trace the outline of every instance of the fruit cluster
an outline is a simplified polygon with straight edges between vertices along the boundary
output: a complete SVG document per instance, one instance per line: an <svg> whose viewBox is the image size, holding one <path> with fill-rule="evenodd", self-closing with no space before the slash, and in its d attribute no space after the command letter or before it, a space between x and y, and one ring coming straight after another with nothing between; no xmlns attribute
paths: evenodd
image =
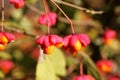
<svg viewBox="0 0 120 80"><path fill-rule="evenodd" d="M0 70L5 74L9 73L14 67L14 63L12 61L8 60L0 60Z"/></svg>
<svg viewBox="0 0 120 80"><path fill-rule="evenodd" d="M46 19L46 14L42 14L38 19L38 23L44 25L49 26L50 27L55 25L56 23L57 14L53 12L51 12L47 14L48 22Z"/></svg>
<svg viewBox="0 0 120 80"><path fill-rule="evenodd" d="M0 50L3 50L7 44L14 41L15 40L15 36L9 33L5 32L0 32Z"/></svg>
<svg viewBox="0 0 120 80"><path fill-rule="evenodd" d="M90 42L90 40L86 34L74 34L68 35L63 38L57 35L53 34L49 34L41 36L36 40L37 44L39 44L44 51L45 54L49 54L53 52L55 46L58 47L62 47L62 45L64 49L69 50L74 56L82 47L86 47Z"/></svg>
<svg viewBox="0 0 120 80"><path fill-rule="evenodd" d="M105 30L103 37L103 41L106 45L110 45L114 40L115 39L117 34L114 30L110 29L106 29L108 30Z"/></svg>
<svg viewBox="0 0 120 80"><path fill-rule="evenodd" d="M53 52L55 46L59 47L57 46L62 47L62 45L64 49L69 50L74 56L82 47L86 47L90 42L90 41L89 37L85 34L72 34L68 35L63 38L58 36L59 35L51 34L46 34L48 35L41 36L36 40L37 44L39 44L44 51L45 54L49 54ZM49 12L48 14L42 14L38 19L38 23L44 25L46 25L48 27L54 26L56 23L57 14L53 12Z"/></svg>
<svg viewBox="0 0 120 80"><path fill-rule="evenodd" d="M72 34L68 35L63 38L57 35L53 34L49 34L41 36L36 40L37 44L39 44L44 51L45 54L49 54L53 52L55 46L58 47L62 47L63 45L63 48L69 50L74 56L82 47L86 47L90 42L90 41L89 37L85 34ZM56 23L57 14L53 12L48 12L50 13L45 13L41 15L40 16L38 19L38 23L41 25L46 25L47 27L51 27L55 25ZM10 0L11 5L12 4L17 8L22 8L24 6L25 2L24 0Z"/></svg>
<svg viewBox="0 0 120 80"><path fill-rule="evenodd" d="M79 75L81 76L76 76L71 80L95 80L92 76L88 75Z"/></svg>
<svg viewBox="0 0 120 80"><path fill-rule="evenodd" d="M113 61L105 59L104 61L104 59L102 60L97 61L96 65L101 72L106 73L110 73L113 69L114 65Z"/></svg>
<svg viewBox="0 0 120 80"><path fill-rule="evenodd" d="M24 7L25 3L25 1L23 0L9 0L11 4L13 4L15 8L18 8L16 9Z"/></svg>
<svg viewBox="0 0 120 80"><path fill-rule="evenodd" d="M47 35L40 36L36 41L38 45L39 44L40 45L43 50L44 48L44 53L47 54L48 54L52 53L56 45L56 47L61 47L63 44L63 38L57 35L53 34L49 34Z"/></svg>
<svg viewBox="0 0 120 80"><path fill-rule="evenodd" d="M83 47L86 47L89 43L90 45L90 40L88 36L85 34L73 34L65 36L63 40L64 40L64 44L63 47L68 50L74 55Z"/></svg>

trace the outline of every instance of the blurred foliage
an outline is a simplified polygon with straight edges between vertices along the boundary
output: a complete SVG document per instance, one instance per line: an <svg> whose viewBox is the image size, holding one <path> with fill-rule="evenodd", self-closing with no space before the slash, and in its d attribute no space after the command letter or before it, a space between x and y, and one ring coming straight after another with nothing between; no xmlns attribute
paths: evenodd
<svg viewBox="0 0 120 80"><path fill-rule="evenodd" d="M43 5L42 0L25 0L26 4L23 9L15 9L9 2L9 0L5 0L5 31L13 33L16 37L16 41L12 43L11 43L6 47L5 51L0 51L0 60L11 60L15 63L15 67L10 73L6 75L0 70L0 80L36 80L49 80L71 80L74 76L79 74L79 64L84 61L84 73L86 74L90 74L96 78L96 80L107 80L106 78L110 75L116 74L116 75L120 76L120 23L120 0L61 0L72 4L92 10L102 10L104 14L95 14L95 15L70 7L69 6L57 3L63 10L71 19L73 21L74 27L76 33L87 33L91 40L91 44L86 48L81 50L85 53L80 52L78 56L73 56L68 52L62 49L58 49L56 48L54 52L50 55L46 55L45 57L45 61L43 62L37 62L37 60L39 56L39 51L35 52L37 53L35 57L31 56L33 52L38 46L35 41L36 37L39 36L46 34L47 30L47 27L43 25L38 24L37 20L39 16L43 13L44 13L44 9ZM61 12L48 0L48 4L50 9L50 11L56 12L58 15L57 22L55 26L51 27L51 33L57 34L61 36L64 36L68 34L71 34L70 26L65 18ZM112 72L108 74L104 74L100 73L98 69L96 68L95 64L99 59L103 59L105 55L106 55L108 59L112 60L115 64L115 68ZM111 45L105 45L102 40L102 37L104 33L105 29L112 29L116 31L117 35L116 39L113 41ZM1 1L0 4L1 6ZM1 13L1 8L0 11ZM36 70L36 75L35 73Z"/></svg>

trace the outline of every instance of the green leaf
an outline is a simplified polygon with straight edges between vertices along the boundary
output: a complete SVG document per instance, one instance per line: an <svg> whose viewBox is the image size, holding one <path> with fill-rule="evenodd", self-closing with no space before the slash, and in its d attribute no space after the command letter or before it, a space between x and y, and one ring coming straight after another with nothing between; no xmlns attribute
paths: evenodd
<svg viewBox="0 0 120 80"><path fill-rule="evenodd" d="M76 63L76 58L72 56L67 56L66 58L67 66L71 66Z"/></svg>
<svg viewBox="0 0 120 80"><path fill-rule="evenodd" d="M36 76L36 80L55 80L56 77L55 72L53 66L51 62L46 55L46 58L44 62L39 62L37 65Z"/></svg>
<svg viewBox="0 0 120 80"><path fill-rule="evenodd" d="M35 4L37 0L27 0L25 1L29 4Z"/></svg>
<svg viewBox="0 0 120 80"><path fill-rule="evenodd" d="M11 14L12 18L16 20L20 20L23 15L23 13L22 9L13 9L11 12Z"/></svg>
<svg viewBox="0 0 120 80"><path fill-rule="evenodd" d="M4 73L1 71L0 72L0 80L5 77Z"/></svg>
<svg viewBox="0 0 120 80"><path fill-rule="evenodd" d="M28 18L27 17L23 17L20 22L21 27L27 32L31 32L33 24L32 26L32 24Z"/></svg>
<svg viewBox="0 0 120 80"><path fill-rule="evenodd" d="M0 58L5 59L11 59L11 55L8 53L1 51L0 54Z"/></svg>
<svg viewBox="0 0 120 80"><path fill-rule="evenodd" d="M62 51L60 49L56 48L55 48L54 52L49 55L45 55L45 61L43 62L38 62L36 72L36 80L56 80L56 77L57 78L57 80L60 79L58 78L57 77L57 75L61 76L65 76L66 72L65 66L66 68L66 63L65 58Z"/></svg>
<svg viewBox="0 0 120 80"><path fill-rule="evenodd" d="M56 74L61 76L65 76L66 72L66 67L65 69L66 65L66 62L65 57L63 53L60 49L56 48L55 48L54 52L52 54L48 55L48 57L51 61L53 64L53 68L54 66L55 72Z"/></svg>
<svg viewBox="0 0 120 80"><path fill-rule="evenodd" d="M56 79L54 80L61 80L60 77L56 76Z"/></svg>
<svg viewBox="0 0 120 80"><path fill-rule="evenodd" d="M96 66L93 61L87 54L83 52L79 52L80 55L84 57L85 61L85 63L91 72L92 74L96 79L97 80L103 80L102 77L99 72L97 68L96 67Z"/></svg>
<svg viewBox="0 0 120 80"><path fill-rule="evenodd" d="M13 53L13 57L18 61L21 61L22 60L24 56L22 52L20 50L16 49Z"/></svg>
<svg viewBox="0 0 120 80"><path fill-rule="evenodd" d="M47 32L47 26L45 25L40 25L40 29L44 32Z"/></svg>
<svg viewBox="0 0 120 80"><path fill-rule="evenodd" d="M74 19L76 20L80 20L80 11L76 11L74 15Z"/></svg>

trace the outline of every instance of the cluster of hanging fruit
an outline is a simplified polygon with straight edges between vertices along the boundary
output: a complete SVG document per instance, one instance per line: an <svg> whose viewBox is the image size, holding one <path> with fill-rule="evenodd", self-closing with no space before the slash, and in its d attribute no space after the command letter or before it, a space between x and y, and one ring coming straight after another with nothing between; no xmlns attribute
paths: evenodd
<svg viewBox="0 0 120 80"><path fill-rule="evenodd" d="M66 50L70 51L72 53L70 54L76 55L79 50L84 47L88 46L90 44L90 40L88 36L85 34L77 34L73 32L73 33L70 34L64 37L59 36L55 34L52 34L48 33L45 35L39 36L36 41L37 44L40 45L40 46L43 50L45 54L51 54L54 50L55 47L59 47L58 48L62 47ZM49 28L55 25L56 24L57 14L53 12L48 12L50 13L40 15L40 17L38 19L38 23L44 25L45 25ZM5 32L0 32L0 50L3 50L7 44L15 40L15 36L9 33ZM2 63L1 62L0 67L5 73L9 73L7 72L12 69L14 65L8 61L4 62L6 63ZM15 8L19 9L20 8L24 7L25 3L25 1L23 0L9 0L11 4L13 4ZM95 80L92 76L88 75L79 75L81 76L77 76L72 80ZM8 65L9 63L11 67L7 68L7 67L5 68L1 66L5 65L4 66Z"/></svg>
<svg viewBox="0 0 120 80"><path fill-rule="evenodd" d="M85 34L74 34L76 33L68 35L63 38L55 34L48 34L41 36L36 40L37 44L39 44L44 51L45 54L49 54L53 52L55 46L58 47L62 47L67 50L68 50L74 55L83 47L85 47L90 44L90 40L88 36ZM55 25L57 16L57 14L53 12L49 12L51 13L48 13L47 18L48 18L49 26L50 27L54 25ZM47 14L44 14L40 16L38 20L39 23L43 25L47 25L48 24L45 16Z"/></svg>

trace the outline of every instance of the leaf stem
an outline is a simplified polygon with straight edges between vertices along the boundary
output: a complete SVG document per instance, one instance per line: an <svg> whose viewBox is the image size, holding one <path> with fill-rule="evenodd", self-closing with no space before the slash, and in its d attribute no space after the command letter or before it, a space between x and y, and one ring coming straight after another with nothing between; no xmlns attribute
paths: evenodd
<svg viewBox="0 0 120 80"><path fill-rule="evenodd" d="M64 12L55 2L54 0L50 0L62 13L70 23L72 33L74 34L75 32L73 26L73 22L71 20Z"/></svg>

